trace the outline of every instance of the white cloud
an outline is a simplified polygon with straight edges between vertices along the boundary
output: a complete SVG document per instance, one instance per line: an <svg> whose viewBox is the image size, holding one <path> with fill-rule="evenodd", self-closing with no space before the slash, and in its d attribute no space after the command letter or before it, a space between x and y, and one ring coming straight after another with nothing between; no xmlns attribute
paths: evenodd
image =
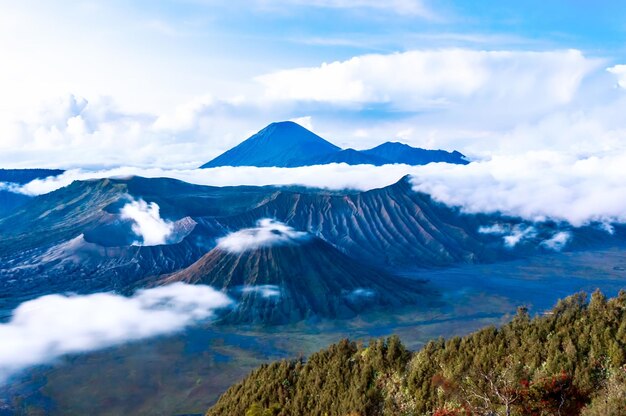
<svg viewBox="0 0 626 416"><path fill-rule="evenodd" d="M498 156L488 160L475 162L465 166L440 164L423 166L412 178L415 189L430 194L437 200L446 204L461 207L467 212L498 212L527 219L540 221L548 218L557 221L566 221L576 226L595 221L603 223L626 222L626 185L621 178L626 161L626 154L620 153L599 156L583 157L556 152L534 152L512 156Z"/></svg>
<svg viewBox="0 0 626 416"><path fill-rule="evenodd" d="M255 167L222 167L206 169L181 170L147 169L128 167L92 171L81 169L70 170L59 176L35 180L21 187L11 186L12 190L29 195L40 195L59 189L70 184L76 180L89 180L89 179L139 176L151 178L168 177L199 185L224 186L251 185L255 186L270 185L299 185L318 188L367 190L386 186L400 179L406 174L419 172L419 168L405 165L389 165L378 167L363 165L352 166L345 164L330 164L295 168Z"/></svg>
<svg viewBox="0 0 626 416"><path fill-rule="evenodd" d="M160 213L160 207L154 202L148 203L141 199L137 200L133 200L125 204L120 211L120 215L122 219L128 219L133 221L132 230L141 240L132 244L136 245L151 246L155 245L166 244L174 229L174 223L161 218Z"/></svg>
<svg viewBox="0 0 626 416"><path fill-rule="evenodd" d="M619 87L626 89L626 65L620 64L622 65L616 65L606 69L606 70L616 76L618 80L617 83Z"/></svg>
<svg viewBox="0 0 626 416"><path fill-rule="evenodd" d="M299 117L291 119L290 120L304 127L309 130L314 130L313 124L311 116L302 116L304 117Z"/></svg>
<svg viewBox="0 0 626 416"><path fill-rule="evenodd" d="M532 238L536 236L536 230L531 226L514 226L511 231L511 234L503 237L506 246L512 248L521 242L527 239Z"/></svg>
<svg viewBox="0 0 626 416"><path fill-rule="evenodd" d="M357 56L349 60L305 68L288 69L263 75L234 96L201 91L153 111L123 109L118 100L97 95L87 99L72 94L40 103L36 100L23 111L0 112L0 167L95 167L136 166L188 169L201 165L262 128L271 121L293 119L295 115L310 114L295 119L310 128L312 113L319 134L338 145L360 149L377 145L386 140L401 140L416 147L456 149L471 156L483 157L496 153L513 153L542 149L586 151L625 149L626 123L622 115L626 109L626 97L621 89L615 88L615 78L601 66L601 60L589 58L577 50L533 51L482 51L467 49L443 49L439 50L413 50L402 53ZM608 69L613 72L620 70L620 65Z"/></svg>
<svg viewBox="0 0 626 416"><path fill-rule="evenodd" d="M550 249L556 251L560 251L568 243L571 238L571 233L565 231L561 231L556 233L549 239L542 242L541 244Z"/></svg>
<svg viewBox="0 0 626 416"><path fill-rule="evenodd" d="M248 293L256 293L260 294L263 298L275 298L280 296L281 294L280 288L276 285L256 285L252 286L243 286L240 291L245 294Z"/></svg>
<svg viewBox="0 0 626 416"><path fill-rule="evenodd" d="M512 226L508 224L500 224L498 223L491 226L481 227L478 229L479 233L501 235L503 239L505 246L512 248L514 247L524 240L535 237L537 233L534 227L521 224Z"/></svg>
<svg viewBox="0 0 626 416"><path fill-rule="evenodd" d="M534 221L549 219L568 222L576 226L592 222L607 224L618 222L626 223L626 184L623 180L623 170L626 165L626 152L610 152L599 155L588 156L552 151L522 153L510 156L497 156L465 165L433 164L422 166L392 165L381 166L334 164L297 168L224 167L210 169L178 170L123 168L100 171L71 170L58 177L34 181L19 188L21 192L32 195L46 193L67 185L76 180L120 176L169 177L196 184L217 186L238 185L298 185L321 188L367 190L388 186L408 174L412 175L414 189L432 195L434 199L448 205L461 207L467 213L501 213Z"/></svg>
<svg viewBox="0 0 626 416"><path fill-rule="evenodd" d="M297 231L290 227L280 222L267 218L258 220L257 227L239 230L217 240L217 248L234 253L238 253L263 247L286 244L292 244L308 237L306 232Z"/></svg>
<svg viewBox="0 0 626 416"><path fill-rule="evenodd" d="M576 93L583 78L598 66L599 62L584 57L580 51L572 50L540 52L490 51L477 51L465 49L446 49L442 50L417 50L386 55L376 54L353 57L349 60L325 63L318 67L292 69L275 72L257 78L265 88L267 97L276 100L296 100L346 104L384 103L405 110L417 110L458 106L463 103L498 103L494 108L508 106L524 113L544 111L570 102ZM537 94L541 94L541 100L537 100Z"/></svg>
<svg viewBox="0 0 626 416"><path fill-rule="evenodd" d="M212 318L216 310L234 304L226 295L207 286L198 286L177 283L152 289L140 290L130 298L108 293L101 293L89 295L48 295L23 303L13 311L11 319L6 323L0 323L0 382L5 382L12 375L27 367L50 362L64 354L85 352L144 338L178 331L196 322Z"/></svg>

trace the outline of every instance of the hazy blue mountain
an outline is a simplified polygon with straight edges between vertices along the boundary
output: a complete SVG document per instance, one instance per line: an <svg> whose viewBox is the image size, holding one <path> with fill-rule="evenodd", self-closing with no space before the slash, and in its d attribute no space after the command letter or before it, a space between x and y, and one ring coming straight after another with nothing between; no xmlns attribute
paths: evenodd
<svg viewBox="0 0 626 416"><path fill-rule="evenodd" d="M369 165L381 166L390 163L388 160L373 155L369 155L354 149L346 149L335 152L329 154L325 154L315 158L311 158L308 164L313 165L320 165L334 163L345 163L350 165L371 164Z"/></svg>
<svg viewBox="0 0 626 416"><path fill-rule="evenodd" d="M396 142L387 142L368 150L360 151L366 155L386 160L395 163L401 163L411 165L422 165L434 162L443 162L457 164L469 164L468 160L458 151L449 152L442 150L428 150L419 148L415 148L408 145Z"/></svg>
<svg viewBox="0 0 626 416"><path fill-rule="evenodd" d="M294 122L282 122L272 123L240 144L200 167L207 168L221 166L253 166L266 167L270 166L293 167L307 165L311 159L335 152L341 149Z"/></svg>
<svg viewBox="0 0 626 416"><path fill-rule="evenodd" d="M39 179L62 174L65 171L56 169L0 169L0 182L23 184L27 183L35 179Z"/></svg>
<svg viewBox="0 0 626 416"><path fill-rule="evenodd" d="M0 189L0 216L7 214L13 211L28 201L31 197L29 196L5 190Z"/></svg>
<svg viewBox="0 0 626 416"><path fill-rule="evenodd" d="M422 165L433 162L442 162L460 164L465 164L469 163L462 154L456 151L430 150L414 148L405 144L388 142L369 150L341 149L294 122L279 122L271 124L253 136L209 162L200 167L207 168L222 166L296 167L336 163L346 163L350 165L368 164L378 166L387 164L400 163L412 165Z"/></svg>
<svg viewBox="0 0 626 416"><path fill-rule="evenodd" d="M64 171L60 170L38 169L0 169L0 183L6 183L10 185L20 185L25 184L35 179L41 179L47 177L61 175ZM32 197L19 193L13 192L9 189L3 189L0 185L0 217L13 211L28 201Z"/></svg>

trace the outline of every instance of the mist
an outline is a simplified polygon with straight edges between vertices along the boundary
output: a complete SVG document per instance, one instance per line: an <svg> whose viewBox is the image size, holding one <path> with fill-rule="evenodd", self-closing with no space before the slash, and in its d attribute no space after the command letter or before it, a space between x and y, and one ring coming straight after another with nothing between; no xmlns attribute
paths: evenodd
<svg viewBox="0 0 626 416"><path fill-rule="evenodd" d="M176 283L151 289L140 290L130 297L109 293L100 293L88 295L47 295L23 303L14 310L9 321L0 325L0 383L4 383L13 375L28 367L49 363L66 354L87 352L142 339L177 332L188 326L213 318L217 310L232 306L233 302L228 296L208 286Z"/></svg>

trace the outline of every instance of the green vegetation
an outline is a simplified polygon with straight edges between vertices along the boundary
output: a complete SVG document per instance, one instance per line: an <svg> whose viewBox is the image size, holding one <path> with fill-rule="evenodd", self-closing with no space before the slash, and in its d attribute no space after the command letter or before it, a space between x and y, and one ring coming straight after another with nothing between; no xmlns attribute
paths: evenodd
<svg viewBox="0 0 626 416"><path fill-rule="evenodd" d="M311 356L308 360L286 360L262 366L225 393L207 415L285 416L290 415L364 416L369 415L432 415L436 416L503 415L626 416L626 292L622 291L616 298L608 300L599 292L594 293L588 303L585 294L575 295L559 302L551 312L532 319L525 308L520 308L512 321L500 328L489 327L467 336L431 341L420 352L408 352L397 337L375 340L366 345L345 340Z"/></svg>

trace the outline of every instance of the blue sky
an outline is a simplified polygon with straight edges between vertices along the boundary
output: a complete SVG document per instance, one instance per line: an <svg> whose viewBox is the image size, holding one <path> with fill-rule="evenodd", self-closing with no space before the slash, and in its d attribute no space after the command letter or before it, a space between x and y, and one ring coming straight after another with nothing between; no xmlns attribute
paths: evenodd
<svg viewBox="0 0 626 416"><path fill-rule="evenodd" d="M456 148L478 159L494 152L509 152L567 146L588 153L591 142L583 138L592 124L597 127L595 141L613 140L623 126L603 108L621 106L626 78L625 62L626 3L613 1L487 1L365 0L133 1L0 1L0 51L6 64L0 70L0 163L4 166L104 166L121 165L190 167L225 150L273 120L296 119L343 147L365 148L390 139L424 147ZM567 129L555 139L545 127L562 123ZM571 117L586 116L579 131Z"/></svg>

